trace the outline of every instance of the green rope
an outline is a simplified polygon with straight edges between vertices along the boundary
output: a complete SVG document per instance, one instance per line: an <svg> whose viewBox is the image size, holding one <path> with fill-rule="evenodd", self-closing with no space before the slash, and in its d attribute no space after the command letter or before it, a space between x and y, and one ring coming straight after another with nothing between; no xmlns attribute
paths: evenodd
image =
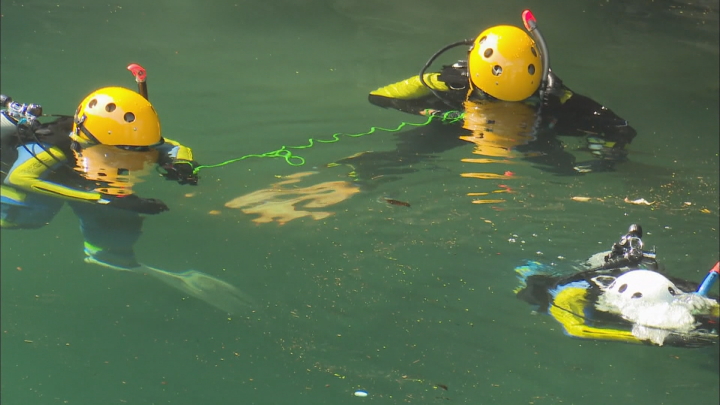
<svg viewBox="0 0 720 405"><path fill-rule="evenodd" d="M464 113L457 111L440 112L435 110L425 110L423 115L427 116L426 121L421 123L414 123L402 122L395 128L371 127L369 131L355 134L337 133L333 134L330 139L323 140L310 138L307 145L293 146L283 146L277 150L260 154L251 154L210 165L200 165L194 168L193 173L196 174L202 169L220 167L239 161L250 158L283 158L290 166L301 166L305 164L305 159L298 155L293 154L290 149L304 149L312 147L316 143L333 143L340 140L340 136L357 137L368 135L377 131L392 132L397 132L408 126L418 127L428 125L434 120L438 120L442 122L451 124L460 121L464 118Z"/></svg>

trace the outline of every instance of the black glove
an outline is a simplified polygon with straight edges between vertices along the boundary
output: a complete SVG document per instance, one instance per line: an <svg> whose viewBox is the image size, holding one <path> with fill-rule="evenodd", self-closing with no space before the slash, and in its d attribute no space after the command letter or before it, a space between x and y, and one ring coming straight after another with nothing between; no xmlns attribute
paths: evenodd
<svg viewBox="0 0 720 405"><path fill-rule="evenodd" d="M467 65L460 62L450 66L444 66L438 76L438 80L444 82L449 88L457 90L464 89L468 86L469 80Z"/></svg>
<svg viewBox="0 0 720 405"><path fill-rule="evenodd" d="M194 172L195 167L200 166L196 161L176 160L171 163L168 163L162 166L166 173L162 174L166 179L176 181L182 185L184 184L197 185L198 181L198 176Z"/></svg>
<svg viewBox="0 0 720 405"><path fill-rule="evenodd" d="M132 211L139 213L153 215L169 210L166 204L157 199L146 199L140 198L133 194L132 195L122 196L105 196L100 201L101 204L106 204L111 207Z"/></svg>

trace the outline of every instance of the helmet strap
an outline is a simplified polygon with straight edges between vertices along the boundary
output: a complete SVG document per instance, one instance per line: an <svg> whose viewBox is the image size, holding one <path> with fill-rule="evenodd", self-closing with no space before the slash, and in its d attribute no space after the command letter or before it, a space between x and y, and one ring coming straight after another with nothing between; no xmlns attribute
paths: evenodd
<svg viewBox="0 0 720 405"><path fill-rule="evenodd" d="M101 144L101 142L84 126L84 122L86 118L84 114L80 119L75 118L75 123L77 128L76 135L81 136L78 132L82 132L89 141L96 144Z"/></svg>

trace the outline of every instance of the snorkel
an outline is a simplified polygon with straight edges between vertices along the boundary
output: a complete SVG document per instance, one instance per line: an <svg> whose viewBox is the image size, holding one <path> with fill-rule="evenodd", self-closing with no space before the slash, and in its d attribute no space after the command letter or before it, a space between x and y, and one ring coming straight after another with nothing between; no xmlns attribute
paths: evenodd
<svg viewBox="0 0 720 405"><path fill-rule="evenodd" d="M696 292L697 294L702 296L707 297L708 294L711 288L720 275L720 262L719 260L709 272L704 279L698 288Z"/></svg>
<svg viewBox="0 0 720 405"><path fill-rule="evenodd" d="M146 79L147 75L146 71L143 67L138 64L130 64L127 68L133 75L138 85L138 93L143 96L148 101L148 93Z"/></svg>
<svg viewBox="0 0 720 405"><path fill-rule="evenodd" d="M525 28L531 35L540 49L543 66L543 68L540 89L541 100L545 91L549 83L549 77L550 63L548 49L545 41L537 25L537 21L532 13L528 8L522 12L522 18Z"/></svg>

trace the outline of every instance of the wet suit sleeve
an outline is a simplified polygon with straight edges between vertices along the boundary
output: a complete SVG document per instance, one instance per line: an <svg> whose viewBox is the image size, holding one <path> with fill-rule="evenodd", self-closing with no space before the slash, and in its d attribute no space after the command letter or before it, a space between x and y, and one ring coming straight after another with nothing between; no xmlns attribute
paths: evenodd
<svg viewBox="0 0 720 405"><path fill-rule="evenodd" d="M438 110L447 110L450 108L436 97L429 88L423 85L418 76L414 76L405 80L385 86L373 91L369 95L369 101L373 104L385 108L390 108L412 114L421 115L424 111L429 109ZM439 73L428 73L423 76L425 82L434 89L439 92L450 92L448 85L439 79Z"/></svg>
<svg viewBox="0 0 720 405"><path fill-rule="evenodd" d="M588 147L594 156L609 160L623 160L627 154L626 147L636 135L636 130L630 126L626 120L618 116L614 112L588 97L575 93L561 83L552 91L546 102L552 116L554 128L560 135L579 136L587 136Z"/></svg>
<svg viewBox="0 0 720 405"><path fill-rule="evenodd" d="M557 294L553 303L549 309L549 313L564 327L566 333L570 336L589 339L608 340L620 341L632 343L643 343L629 331L609 328L600 328L589 325L587 321L582 315L587 304L586 299L586 290L583 288L566 288Z"/></svg>
<svg viewBox="0 0 720 405"><path fill-rule="evenodd" d="M166 138L164 143L157 147L160 153L159 164L173 163L177 161L193 161L193 154L192 149L176 141Z"/></svg>
<svg viewBox="0 0 720 405"><path fill-rule="evenodd" d="M67 169L67 158L64 152L57 147L44 148L37 144L27 144L28 151L20 147L20 153L26 152L29 156L17 162L6 177L5 183L19 189L73 201L80 201L96 203L102 203L102 194L79 187L73 187L45 179L46 175L50 173L57 168L61 170Z"/></svg>

